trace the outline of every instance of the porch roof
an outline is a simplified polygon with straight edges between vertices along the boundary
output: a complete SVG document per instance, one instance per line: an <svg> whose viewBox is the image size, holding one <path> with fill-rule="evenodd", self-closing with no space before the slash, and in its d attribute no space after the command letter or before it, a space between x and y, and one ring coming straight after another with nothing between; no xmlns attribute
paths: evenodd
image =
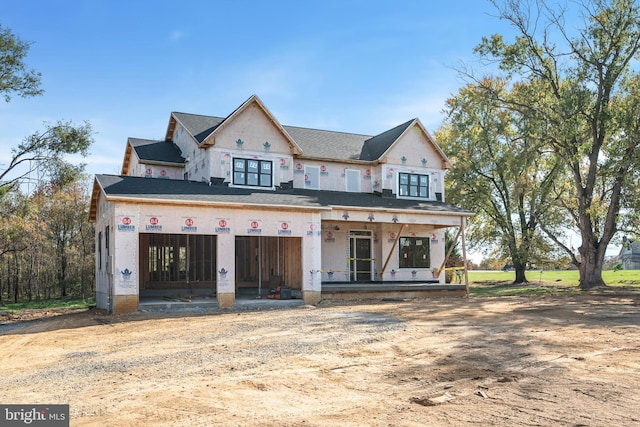
<svg viewBox="0 0 640 427"><path fill-rule="evenodd" d="M206 182L110 175L96 175L96 183L102 190L108 200L127 198L135 202L179 203L190 202L251 206L259 207L280 206L289 208L325 210L335 208L364 208L372 210L392 210L462 216L472 216L474 213L443 202L400 199L383 197L378 194L295 189L278 191L239 188L222 185L210 185ZM90 217L95 218L96 212L91 212ZM92 202L92 211L96 208Z"/></svg>

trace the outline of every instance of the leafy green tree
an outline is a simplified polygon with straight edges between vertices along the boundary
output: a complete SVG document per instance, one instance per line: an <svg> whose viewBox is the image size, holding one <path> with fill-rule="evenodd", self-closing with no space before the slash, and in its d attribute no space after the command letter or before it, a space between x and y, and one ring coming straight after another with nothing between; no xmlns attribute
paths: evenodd
<svg viewBox="0 0 640 427"><path fill-rule="evenodd" d="M75 127L71 122L59 122L52 125L46 125L43 131L37 132L26 138L16 147L11 150L11 158L8 164L4 169L0 169L0 198L16 188L26 178L37 171L39 176L57 177L69 180L78 172L78 168L63 160L66 154L80 154L85 157L88 153L88 149L92 142L91 136L92 132L91 127L88 123ZM12 93L23 97L40 96L44 91L40 88L40 73L29 69L24 62L31 44L23 41L9 30L0 26L0 95L4 97L5 101L10 102Z"/></svg>
<svg viewBox="0 0 640 427"><path fill-rule="evenodd" d="M484 246L495 247L505 258L509 258L515 270L515 283L526 282L526 270L530 261L543 246L539 234L539 219L546 217L553 204L553 196L550 189L560 168L551 154L545 151L538 140L529 136L535 129L536 124L487 95L487 91L515 101L528 96L529 88L523 87L515 88L512 93L508 93L505 81L498 79L485 79L480 85L470 84L460 90L458 94L447 101L447 117L443 126L437 133L437 140L452 161L453 166L447 181L447 199L477 213L470 221L470 239L475 247Z"/></svg>
<svg viewBox="0 0 640 427"><path fill-rule="evenodd" d="M543 0L527 2L493 0L501 18L507 20L520 34L509 44L499 34L484 39L476 49L481 58L496 63L509 81L523 80L536 88L525 102L511 100L494 91L494 98L523 116L540 124L536 137L552 148L566 169L566 179L557 181L552 191L582 239L576 254L560 237L557 227L537 218L549 238L566 251L580 271L580 288L587 289L604 285L602 270L606 249L625 220L620 214L633 208L631 203L638 200L638 180L640 123L639 76L632 66L640 51L640 13L634 0L596 0L579 4L580 14L585 17L584 26L574 35L570 34L564 11L556 9Z"/></svg>
<svg viewBox="0 0 640 427"><path fill-rule="evenodd" d="M34 173L38 175L38 181L46 179L54 181L67 182L73 181L83 170L83 165L74 165L65 160L64 156L70 154L88 155L88 150L93 141L91 124L87 123L77 126L69 122L59 122L54 125L47 125L43 131L37 132L26 138L16 147L11 150L11 159L6 167L0 170L0 197L15 188Z"/></svg>
<svg viewBox="0 0 640 427"><path fill-rule="evenodd" d="M31 43L22 41L8 29L4 28L0 24L0 94L4 97L6 102L10 102L11 94L15 93L23 97L27 97L39 95L44 92L40 87L40 82L41 74L33 70L29 70L24 62L26 56Z"/></svg>
<svg viewBox="0 0 640 427"><path fill-rule="evenodd" d="M86 239L88 235L94 236L86 230L92 229L88 222L88 212L90 203L89 196L85 184L80 179L76 179L71 182L46 184L39 188L34 196L40 197L39 208L43 217L47 218L47 223L44 231L52 245L52 254L55 261L56 278L61 297L67 297L69 284L79 282L84 273L83 267L87 262L87 250ZM85 284L81 282L83 292Z"/></svg>

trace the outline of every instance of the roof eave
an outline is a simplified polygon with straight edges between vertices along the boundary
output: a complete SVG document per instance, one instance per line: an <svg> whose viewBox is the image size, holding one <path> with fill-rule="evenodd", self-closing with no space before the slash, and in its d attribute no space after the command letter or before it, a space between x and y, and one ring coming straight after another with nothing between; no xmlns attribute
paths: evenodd
<svg viewBox="0 0 640 427"><path fill-rule="evenodd" d="M237 203L224 201L213 201L177 199L155 198L145 198L137 196L132 196L106 195L106 200L110 202L121 202L143 204L160 204L198 206L221 206L240 209L244 208L259 209L271 209L293 211L327 211L332 209L328 207L312 206L269 204L257 204L242 202Z"/></svg>
<svg viewBox="0 0 640 427"><path fill-rule="evenodd" d="M97 206L99 197L101 193L104 194L104 191L97 178L94 178L94 182L92 191L92 195L90 205L89 216L88 220L92 223L96 222L97 214Z"/></svg>
<svg viewBox="0 0 640 427"><path fill-rule="evenodd" d="M307 156L303 155L300 155L295 158L304 160L308 160L324 162L341 163L363 165L375 165L381 163L378 159L372 161L368 160L350 159L340 159L324 157Z"/></svg>
<svg viewBox="0 0 640 427"><path fill-rule="evenodd" d="M121 170L121 175L127 175L129 171L129 167L131 160L131 153L135 151L132 146L128 137L125 152Z"/></svg>
<svg viewBox="0 0 640 427"><path fill-rule="evenodd" d="M163 161L157 160L139 160L139 164L152 165L164 166L175 167L183 167L186 163L186 161L180 162Z"/></svg>
<svg viewBox="0 0 640 427"><path fill-rule="evenodd" d="M331 205L332 210L361 211L372 212L370 211L378 212L401 213L409 211L416 214L442 215L447 216L456 216L471 217L475 216L475 212L461 211L463 212L449 211L433 211L402 208L384 207L367 207L357 206L335 205Z"/></svg>
<svg viewBox="0 0 640 427"><path fill-rule="evenodd" d="M176 124L179 122L172 111L170 118L167 130L165 137L165 140L170 141L168 140L173 140L173 134L175 130Z"/></svg>

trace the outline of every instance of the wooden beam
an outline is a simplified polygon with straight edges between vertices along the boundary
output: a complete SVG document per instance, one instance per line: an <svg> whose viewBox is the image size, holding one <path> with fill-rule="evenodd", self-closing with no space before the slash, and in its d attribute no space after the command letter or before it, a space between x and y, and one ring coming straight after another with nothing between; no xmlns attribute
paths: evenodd
<svg viewBox="0 0 640 427"><path fill-rule="evenodd" d="M464 230L466 223L465 216L460 218L461 223L460 227L461 231L461 239L463 256L464 266L465 282L465 286L467 297L469 296L469 288L468 269L468 265L466 253L465 234Z"/></svg>
<svg viewBox="0 0 640 427"><path fill-rule="evenodd" d="M462 231L462 226L461 226L458 231L455 237L451 246L450 247L440 268L435 270L434 272L436 277L438 277L445 266L458 239ZM463 219L463 217L461 217L461 222ZM445 239L445 245L446 243L446 237Z"/></svg>
<svg viewBox="0 0 640 427"><path fill-rule="evenodd" d="M383 266L380 276L382 278L383 275L389 262L391 257L394 252L395 248L396 247L402 232L406 224L402 224L400 229L396 236L396 237L391 248Z"/></svg>

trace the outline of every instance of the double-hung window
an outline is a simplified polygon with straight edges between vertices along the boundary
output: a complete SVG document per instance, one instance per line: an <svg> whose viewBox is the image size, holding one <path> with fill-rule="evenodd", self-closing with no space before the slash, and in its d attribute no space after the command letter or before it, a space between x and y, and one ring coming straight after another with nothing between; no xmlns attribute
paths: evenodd
<svg viewBox="0 0 640 427"><path fill-rule="evenodd" d="M272 187L273 178L272 177L272 161L265 160L249 159L235 158L233 162L233 184L243 186L266 187Z"/></svg>
<svg viewBox="0 0 640 427"><path fill-rule="evenodd" d="M400 247L399 254L400 255L399 264L400 268L430 268L430 242L429 238L423 237L400 237L399 243Z"/></svg>
<svg viewBox="0 0 640 427"><path fill-rule="evenodd" d="M427 175L404 173L399 173L399 195L403 197L408 197L429 198L429 176Z"/></svg>

